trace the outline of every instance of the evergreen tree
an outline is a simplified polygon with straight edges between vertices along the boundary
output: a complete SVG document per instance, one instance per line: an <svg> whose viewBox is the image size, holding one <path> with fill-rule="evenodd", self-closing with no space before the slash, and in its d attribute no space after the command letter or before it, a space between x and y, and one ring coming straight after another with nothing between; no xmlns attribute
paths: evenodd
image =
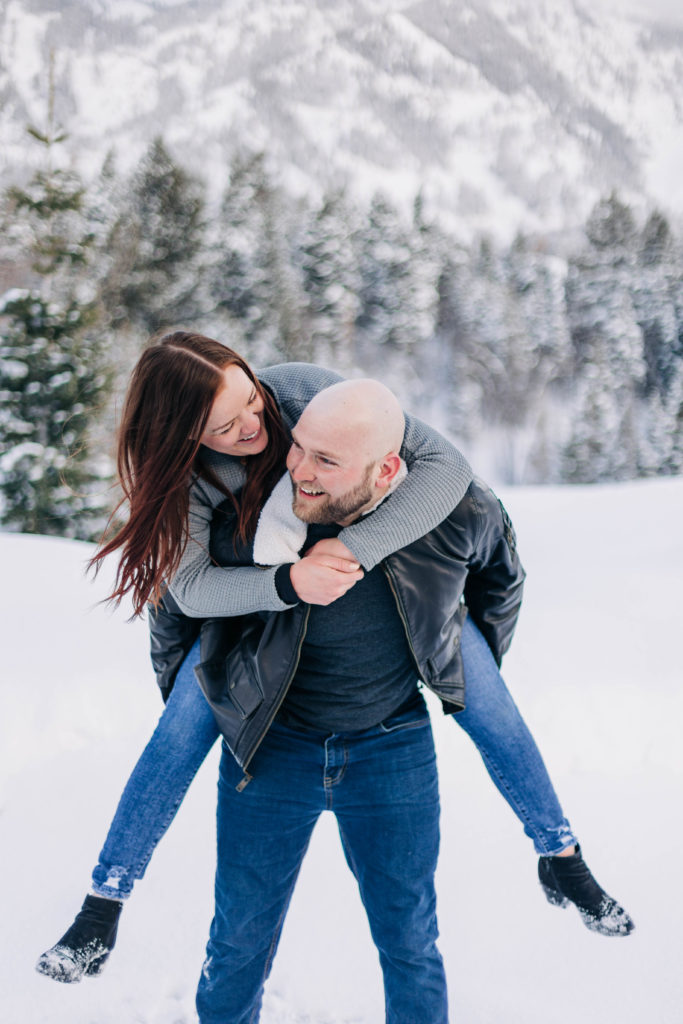
<svg viewBox="0 0 683 1024"><path fill-rule="evenodd" d="M356 348L360 362L369 372L379 374L396 392L406 405L417 402L424 408L425 395L430 393L425 369L438 344L435 337L439 304L439 283L441 255L438 249L439 234L423 219L421 196L415 200L413 223L404 223L396 209L384 195L376 194L372 199L365 222L357 232L355 240L359 273L359 311L356 322Z"/></svg>
<svg viewBox="0 0 683 1024"><path fill-rule="evenodd" d="M68 305L48 301L35 291L10 291L0 307L0 402L3 408L0 417L0 491L2 495L1 522L7 527L24 532L92 539L101 533L107 514L107 479L110 467L106 459L95 459L88 448L89 434L106 392L107 378L97 344L93 344L87 328L93 324L90 313L71 301Z"/></svg>
<svg viewBox="0 0 683 1024"><path fill-rule="evenodd" d="M508 251L497 251L488 239L481 239L471 251L452 252L443 265L440 286L439 335L450 335L454 416L450 424L457 434L480 446L493 461L490 471L508 482L535 480L551 472L556 424L556 391L568 376L570 348L564 305L564 263L543 253L519 236Z"/></svg>
<svg viewBox="0 0 683 1024"><path fill-rule="evenodd" d="M148 335L168 325L193 320L198 312L196 296L202 271L200 259L203 243L204 188L201 184L173 161L161 138L156 138L143 158L129 181L127 202L113 225L107 244L110 254L110 269L103 289L111 322L117 326L128 320Z"/></svg>
<svg viewBox="0 0 683 1024"><path fill-rule="evenodd" d="M309 212L304 232L299 244L299 256L304 290L307 300L308 331L315 361L343 370L353 366L355 351L355 321L359 310L358 289L358 270L353 243L353 216L341 194L335 193L326 196L318 209Z"/></svg>
<svg viewBox="0 0 683 1024"><path fill-rule="evenodd" d="M377 193L372 199L366 223L357 234L357 246L360 277L360 309L357 320L357 327L367 349L388 346L403 350L410 358L412 345L418 339L413 286L412 254L409 231L402 225L397 211L385 196Z"/></svg>
<svg viewBox="0 0 683 1024"><path fill-rule="evenodd" d="M51 102L46 132L30 128L30 134L43 147L43 167L35 173L25 188L13 187L7 193L7 213L14 227L13 240L26 261L17 260L15 281L29 286L12 288L0 302L0 397L3 411L0 420L0 492L2 496L1 522L12 529L87 538L100 531L106 518L106 483L110 465L89 453L89 435L106 395L109 381L97 325L99 309L89 270L89 252L93 234L83 215L84 188L75 174L55 166L56 148L66 135L54 127Z"/></svg>
<svg viewBox="0 0 683 1024"><path fill-rule="evenodd" d="M649 216L640 236L639 256L639 270L633 289L634 304L643 338L643 348L646 367L645 390L648 395L657 392L663 400L668 393L683 356L683 344L679 336L679 325L676 307L676 299L683 273L668 222L662 214L656 211Z"/></svg>
<svg viewBox="0 0 683 1024"><path fill-rule="evenodd" d="M631 209L620 200L616 192L612 192L609 197L598 201L589 215L586 225L586 235L590 244L595 250L608 252L610 260L616 263L622 258L628 261L635 245L637 230Z"/></svg>
<svg viewBox="0 0 683 1024"><path fill-rule="evenodd" d="M434 337L438 318L439 300L439 281L449 242L435 224L426 218L422 193L418 193L413 204L413 220L410 238L410 248L412 253L411 268L411 304L414 315L413 320L413 328L415 335L415 343L419 346Z"/></svg>
<svg viewBox="0 0 683 1024"><path fill-rule="evenodd" d="M634 296L639 272L637 264L638 237L631 212L614 194L596 205L588 219L586 231L588 245L570 261L566 289L568 317L572 340L579 408L567 446L564 464L568 480L588 482L603 479L626 479L638 473L642 400L647 374L642 331L639 325ZM587 468L592 458L595 464L591 470ZM597 432L590 436L589 427Z"/></svg>
<svg viewBox="0 0 683 1024"><path fill-rule="evenodd" d="M305 329L305 299L299 271L296 265L292 210L283 190L273 183L267 169L263 154L237 154L231 164L229 180L212 234L207 281L209 296L208 306L227 315L228 323L239 331L247 356L259 363L311 358L310 340Z"/></svg>
<svg viewBox="0 0 683 1024"><path fill-rule="evenodd" d="M659 470L666 474L683 474L683 363L679 363L676 376L666 400L666 407L667 416L665 422L669 446L666 459Z"/></svg>

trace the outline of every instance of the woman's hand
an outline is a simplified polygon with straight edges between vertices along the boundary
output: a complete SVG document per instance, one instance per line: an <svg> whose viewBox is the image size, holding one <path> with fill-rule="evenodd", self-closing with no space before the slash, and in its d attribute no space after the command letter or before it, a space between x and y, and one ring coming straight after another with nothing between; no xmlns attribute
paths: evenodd
<svg viewBox="0 0 683 1024"><path fill-rule="evenodd" d="M327 606L344 594L362 578L364 574L358 562L348 548L335 538L327 538L319 541L307 551L304 557L298 562L293 564L290 570L290 579L299 599L307 603Z"/></svg>

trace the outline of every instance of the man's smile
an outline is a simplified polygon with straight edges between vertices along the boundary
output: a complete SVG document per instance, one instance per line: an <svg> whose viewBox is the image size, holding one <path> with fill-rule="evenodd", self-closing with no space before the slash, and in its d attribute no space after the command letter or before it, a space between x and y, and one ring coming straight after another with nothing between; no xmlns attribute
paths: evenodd
<svg viewBox="0 0 683 1024"><path fill-rule="evenodd" d="M298 485L298 493L307 498L316 498L326 493L322 490L316 489L309 486L302 485Z"/></svg>

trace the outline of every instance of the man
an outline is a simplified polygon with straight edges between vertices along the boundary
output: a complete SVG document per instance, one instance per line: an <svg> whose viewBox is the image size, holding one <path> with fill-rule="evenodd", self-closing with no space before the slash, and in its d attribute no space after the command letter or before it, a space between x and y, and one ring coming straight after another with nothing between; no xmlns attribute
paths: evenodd
<svg viewBox="0 0 683 1024"><path fill-rule="evenodd" d="M387 1024L448 1024L445 976L438 948L434 878L439 840L437 774L430 728L418 678L439 696L447 713L465 708L461 641L468 612L498 663L510 643L521 601L523 577L510 521L492 492L475 480L457 509L435 530L360 578L340 579L340 597L327 607L306 603L297 562L278 568L278 590L293 607L247 626L236 647L217 639L197 672L228 746L220 764L216 909L197 998L200 1024L240 1024L258 1019L262 993L297 876L316 819L325 808L335 812L347 861L357 880L383 970ZM394 396L375 381L336 384L313 399L295 427L288 462L295 515L308 526L306 546L329 537L329 552L339 554L334 538L339 529L371 511L398 485L404 469L399 455L404 419ZM563 875L589 875L594 901L609 900L584 866L579 851L569 847L567 857L547 857L542 879L549 899L559 903L569 898ZM608 912L619 917L625 935L633 925L613 900ZM259 534L253 546L257 559L273 565L285 559L258 555ZM321 573L328 572L320 544L316 549Z"/></svg>

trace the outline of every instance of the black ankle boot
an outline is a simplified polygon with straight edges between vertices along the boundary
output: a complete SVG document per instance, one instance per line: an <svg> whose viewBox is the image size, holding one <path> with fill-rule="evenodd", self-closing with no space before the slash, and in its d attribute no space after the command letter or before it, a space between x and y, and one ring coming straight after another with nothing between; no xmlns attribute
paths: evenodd
<svg viewBox="0 0 683 1024"><path fill-rule="evenodd" d="M79 982L84 974L91 976L99 974L115 944L119 918L123 905L121 901L88 895L70 928L55 945L41 955L36 965L37 971L58 981L66 983Z"/></svg>
<svg viewBox="0 0 683 1024"><path fill-rule="evenodd" d="M575 904L586 927L593 931L609 936L626 936L635 928L633 921L623 908L598 885L584 861L578 844L575 853L567 856L540 857L538 867L539 880L548 901L555 906L566 907L571 903Z"/></svg>

